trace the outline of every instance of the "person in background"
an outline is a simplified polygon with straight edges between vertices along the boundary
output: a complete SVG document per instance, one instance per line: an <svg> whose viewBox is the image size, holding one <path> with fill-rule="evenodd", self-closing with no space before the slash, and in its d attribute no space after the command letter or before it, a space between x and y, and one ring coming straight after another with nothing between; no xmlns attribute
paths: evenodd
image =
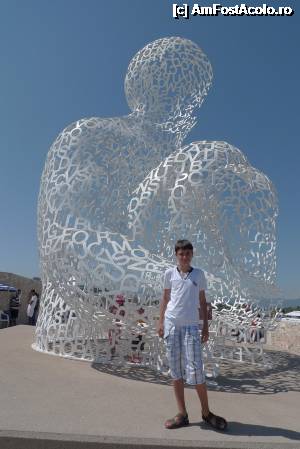
<svg viewBox="0 0 300 449"><path fill-rule="evenodd" d="M39 311L40 301L40 297L39 293L36 292L37 300L34 311L34 313L33 320L35 326L36 324L36 323Z"/></svg>
<svg viewBox="0 0 300 449"><path fill-rule="evenodd" d="M115 324L114 328L109 329L108 332L108 337L110 348L110 352L111 356L114 356L116 352L116 345L118 344L121 334L121 329L120 324L117 324L120 322L120 318L115 317ZM117 316L124 317L125 315L125 310L124 306L125 300L124 296L121 294L117 294L115 300L116 304L114 304L110 305L108 309L110 313Z"/></svg>
<svg viewBox="0 0 300 449"><path fill-rule="evenodd" d="M33 288L30 293L29 299L28 301L27 310L28 324L31 325L35 325L35 309L37 304L38 298L36 291Z"/></svg>
<svg viewBox="0 0 300 449"><path fill-rule="evenodd" d="M143 340L143 333L138 333L133 337L135 338L131 341L132 347L131 345L132 354L128 360L132 363L140 363L142 362L142 358L141 353L144 349L145 342ZM141 307L137 310L137 312L140 316L141 317L137 320L137 324L141 327L139 328L143 329L143 327L146 323L148 318L145 315L145 311L146 310Z"/></svg>
<svg viewBox="0 0 300 449"><path fill-rule="evenodd" d="M20 306L21 302L21 291L19 288L16 293L11 296L9 303L9 310L10 322L9 326L14 326L18 323L16 323L19 313Z"/></svg>

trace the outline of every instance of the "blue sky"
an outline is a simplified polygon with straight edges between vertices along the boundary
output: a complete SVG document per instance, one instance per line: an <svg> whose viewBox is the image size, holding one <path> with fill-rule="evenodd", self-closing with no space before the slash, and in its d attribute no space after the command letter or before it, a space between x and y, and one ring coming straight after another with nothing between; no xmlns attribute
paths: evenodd
<svg viewBox="0 0 300 449"><path fill-rule="evenodd" d="M269 5L292 6L296 12L293 17L193 17L189 20L176 20L172 18L172 1L166 0L117 0L113 2L101 0L29 0L25 2L2 0L0 19L0 49L1 59L0 82L0 139L1 163L0 190L1 206L0 229L0 271L12 272L31 277L39 275L39 269L36 232L36 211L40 178L48 149L60 130L74 120L89 116L118 116L129 112L123 90L123 83L128 63L134 54L147 43L160 37L176 35L192 39L203 49L211 61L214 73L213 85L198 115L198 123L185 142L208 139L225 140L241 149L252 164L270 177L278 191L280 212L277 229L278 247L278 282L287 297L300 297L300 242L299 177L300 159L298 146L299 136L299 64L300 8L296 1L274 0ZM247 4L259 5L263 2L253 0ZM226 0L223 5L236 4ZM211 4L205 0L202 5Z"/></svg>

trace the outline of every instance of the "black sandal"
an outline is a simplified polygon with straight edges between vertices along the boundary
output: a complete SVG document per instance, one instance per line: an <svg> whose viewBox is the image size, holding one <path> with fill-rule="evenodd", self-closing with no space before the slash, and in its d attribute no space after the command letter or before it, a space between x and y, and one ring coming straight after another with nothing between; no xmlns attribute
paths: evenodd
<svg viewBox="0 0 300 449"><path fill-rule="evenodd" d="M227 427L227 421L223 418L214 414L211 412L209 412L207 416L202 415L202 419L207 423L211 425L214 429L222 431L225 431Z"/></svg>
<svg viewBox="0 0 300 449"><path fill-rule="evenodd" d="M189 424L188 414L184 415L181 413L177 413L173 418L169 419L165 422L165 427L168 429L180 428L181 427L188 426Z"/></svg>

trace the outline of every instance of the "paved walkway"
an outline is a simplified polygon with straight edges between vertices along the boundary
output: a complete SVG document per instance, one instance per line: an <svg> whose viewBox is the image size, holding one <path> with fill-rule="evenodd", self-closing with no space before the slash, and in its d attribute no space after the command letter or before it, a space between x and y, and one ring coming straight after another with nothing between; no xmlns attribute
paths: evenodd
<svg viewBox="0 0 300 449"><path fill-rule="evenodd" d="M191 425L186 428L171 430L164 429L163 422L176 411L171 382L147 368L117 368L110 365L98 365L42 354L32 350L33 327L20 325L13 328L0 329L0 383L1 387L0 428L0 448L15 447L12 443L13 437L26 439L45 438L65 441L63 447L67 449L66 440L75 442L87 442L83 447L89 447L88 441L96 447L159 447L176 446L180 447L267 448L300 448L300 357L279 353L272 353L274 364L271 371L257 370L252 366L223 364L218 388L210 389L209 396L211 409L227 418L230 426L226 434L213 431L201 423L200 408L195 389L186 388L186 399Z"/></svg>

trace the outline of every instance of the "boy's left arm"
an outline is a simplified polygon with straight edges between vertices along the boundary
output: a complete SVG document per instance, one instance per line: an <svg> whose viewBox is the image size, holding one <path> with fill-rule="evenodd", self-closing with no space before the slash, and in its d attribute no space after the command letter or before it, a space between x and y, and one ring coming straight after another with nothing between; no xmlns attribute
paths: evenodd
<svg viewBox="0 0 300 449"><path fill-rule="evenodd" d="M204 343L208 341L209 337L208 323L207 306L206 298L205 294L205 290L200 290L199 294L199 298L201 314L203 321L202 333L201 342Z"/></svg>

